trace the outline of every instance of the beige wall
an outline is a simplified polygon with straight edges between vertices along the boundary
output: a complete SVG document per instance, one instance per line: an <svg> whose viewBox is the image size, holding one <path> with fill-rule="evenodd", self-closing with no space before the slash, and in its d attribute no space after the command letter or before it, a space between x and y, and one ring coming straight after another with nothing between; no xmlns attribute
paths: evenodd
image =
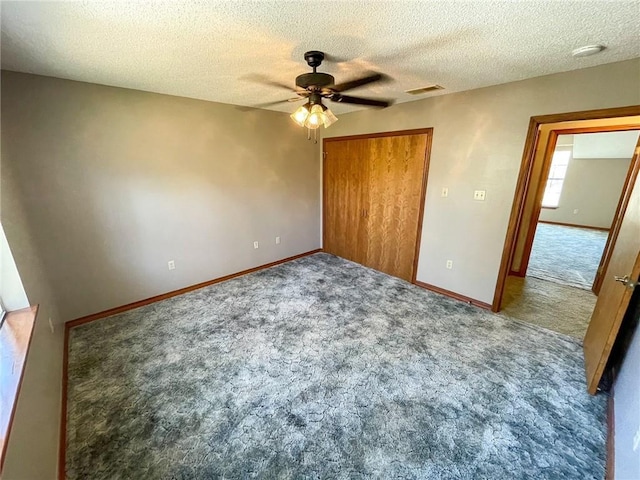
<svg viewBox="0 0 640 480"><path fill-rule="evenodd" d="M440 96L414 102L399 104L383 110L366 110L339 116L341 120L322 133L327 137L332 137L415 128L434 127L434 132L417 279L487 303L492 302L509 217L530 116L640 104L640 59L591 68L552 75L470 91ZM475 189L486 190L486 200L482 202L472 200ZM449 188L449 196L443 199L439 193L443 187ZM444 265L449 258L454 262L452 270L447 270Z"/></svg>
<svg viewBox="0 0 640 480"><path fill-rule="evenodd" d="M55 478L59 419L63 321L115 307L320 247L320 173L319 150L285 114L255 110L243 111L233 106L10 72L2 72L2 223L30 301L42 304L9 445L3 480ZM175 260L176 269L169 272L166 261ZM57 327L53 335L48 326L49 317ZM258 251L253 248L254 240L261 242ZM281 236L281 245L275 245L275 236Z"/></svg>
<svg viewBox="0 0 640 480"><path fill-rule="evenodd" d="M280 259L319 247L319 172L318 149L284 113L257 110L243 111L234 106L4 71L2 79L3 162L13 163L34 239L57 299L63 321L128 303ZM168 271L167 261L175 260L176 270ZM260 241L260 249L253 249L253 241ZM275 236L281 236L281 245L275 245Z"/></svg>
<svg viewBox="0 0 640 480"><path fill-rule="evenodd" d="M2 208L0 216L4 230L29 301L40 306L22 384L8 445L7 454L2 476L3 480L52 479L56 475L60 411L63 334L63 328L59 325L52 334L47 320L60 318L49 279L36 246L34 234L28 222L21 198L21 188L15 178L15 171L11 162L6 161L4 148L7 140L3 117L2 139L1 202Z"/></svg>
<svg viewBox="0 0 640 480"><path fill-rule="evenodd" d="M615 402L614 419L614 469L614 478L620 480L640 478L640 457L637 450L633 448L635 438L640 427L640 329L636 328L634 332L629 339L628 347L613 388L613 393ZM640 301L637 301L638 297L634 295L627 313L640 322Z"/></svg>
<svg viewBox="0 0 640 480"><path fill-rule="evenodd" d="M567 171L558 208L554 209L542 209L539 220L603 228L610 228L630 164L630 159L571 159Z"/></svg>

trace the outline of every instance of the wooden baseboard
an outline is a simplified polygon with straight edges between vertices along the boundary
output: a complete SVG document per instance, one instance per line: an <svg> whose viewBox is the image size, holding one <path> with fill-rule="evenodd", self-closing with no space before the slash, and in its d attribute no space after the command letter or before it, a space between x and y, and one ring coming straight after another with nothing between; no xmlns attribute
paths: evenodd
<svg viewBox="0 0 640 480"><path fill-rule="evenodd" d="M538 220L538 223L548 224L555 225L572 227L577 228L589 229L593 230L606 231L608 232L611 229L609 228L590 226L580 225L568 223L549 221Z"/></svg>
<svg viewBox="0 0 640 480"><path fill-rule="evenodd" d="M608 399L607 412L607 430L606 455L605 480L614 480L615 476L615 449L614 451L615 443L615 420L614 401L613 390L612 390Z"/></svg>
<svg viewBox="0 0 640 480"><path fill-rule="evenodd" d="M152 297L128 304L85 316L66 322L66 327L71 328L103 318L121 313L182 294L251 273L268 268L300 258L306 256L314 254L322 251L322 249L318 249L300 254L259 266L193 285L176 290Z"/></svg>
<svg viewBox="0 0 640 480"><path fill-rule="evenodd" d="M484 309L491 310L492 306L489 304L454 292L429 284L417 280L413 283L420 287L458 300Z"/></svg>
<svg viewBox="0 0 640 480"><path fill-rule="evenodd" d="M71 328L137 308L208 286L271 267L320 252L321 248L310 251L256 267L176 290L125 305L82 317L65 323L63 361L61 409L58 468L58 480L64 480L66 476L66 432L67 410L68 364L69 333Z"/></svg>
<svg viewBox="0 0 640 480"><path fill-rule="evenodd" d="M509 271L508 276L513 276L522 278L526 277L526 272L516 271Z"/></svg>

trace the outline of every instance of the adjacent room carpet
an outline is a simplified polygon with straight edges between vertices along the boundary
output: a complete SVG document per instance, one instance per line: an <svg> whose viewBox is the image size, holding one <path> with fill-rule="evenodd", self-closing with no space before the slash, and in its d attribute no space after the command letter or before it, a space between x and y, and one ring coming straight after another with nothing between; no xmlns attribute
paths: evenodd
<svg viewBox="0 0 640 480"><path fill-rule="evenodd" d="M538 223L536 230L527 272L528 276L589 290L591 289L603 252L607 238L608 232L584 228L571 227L551 224Z"/></svg>
<svg viewBox="0 0 640 480"><path fill-rule="evenodd" d="M501 314L559 332L573 337L580 341L584 338L594 309L597 298L591 291L530 277L520 277L508 276L503 298Z"/></svg>
<svg viewBox="0 0 640 480"><path fill-rule="evenodd" d="M581 348L572 338L495 315L328 254L317 254L72 329L69 340L66 470L68 479L234 479L238 478L519 479L600 479L604 478L606 397L586 394Z"/></svg>

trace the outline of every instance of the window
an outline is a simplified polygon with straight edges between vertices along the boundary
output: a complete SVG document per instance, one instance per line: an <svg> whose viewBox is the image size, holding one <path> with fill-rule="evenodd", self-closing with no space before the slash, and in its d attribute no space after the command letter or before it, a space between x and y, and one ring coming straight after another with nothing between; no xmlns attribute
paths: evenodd
<svg viewBox="0 0 640 480"><path fill-rule="evenodd" d="M559 205L560 198L564 181L571 156L571 149L557 149L554 153L550 169L542 202L542 208L557 208Z"/></svg>

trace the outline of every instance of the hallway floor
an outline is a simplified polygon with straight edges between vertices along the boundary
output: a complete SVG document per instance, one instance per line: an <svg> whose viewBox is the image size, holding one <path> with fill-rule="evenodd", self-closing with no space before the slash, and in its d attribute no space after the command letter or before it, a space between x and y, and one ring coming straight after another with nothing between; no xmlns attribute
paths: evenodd
<svg viewBox="0 0 640 480"><path fill-rule="evenodd" d="M509 275L504 294L501 313L510 317L529 323L535 324L551 330L571 336L582 341L586 332L597 298L591 291L531 277L521 278Z"/></svg>

